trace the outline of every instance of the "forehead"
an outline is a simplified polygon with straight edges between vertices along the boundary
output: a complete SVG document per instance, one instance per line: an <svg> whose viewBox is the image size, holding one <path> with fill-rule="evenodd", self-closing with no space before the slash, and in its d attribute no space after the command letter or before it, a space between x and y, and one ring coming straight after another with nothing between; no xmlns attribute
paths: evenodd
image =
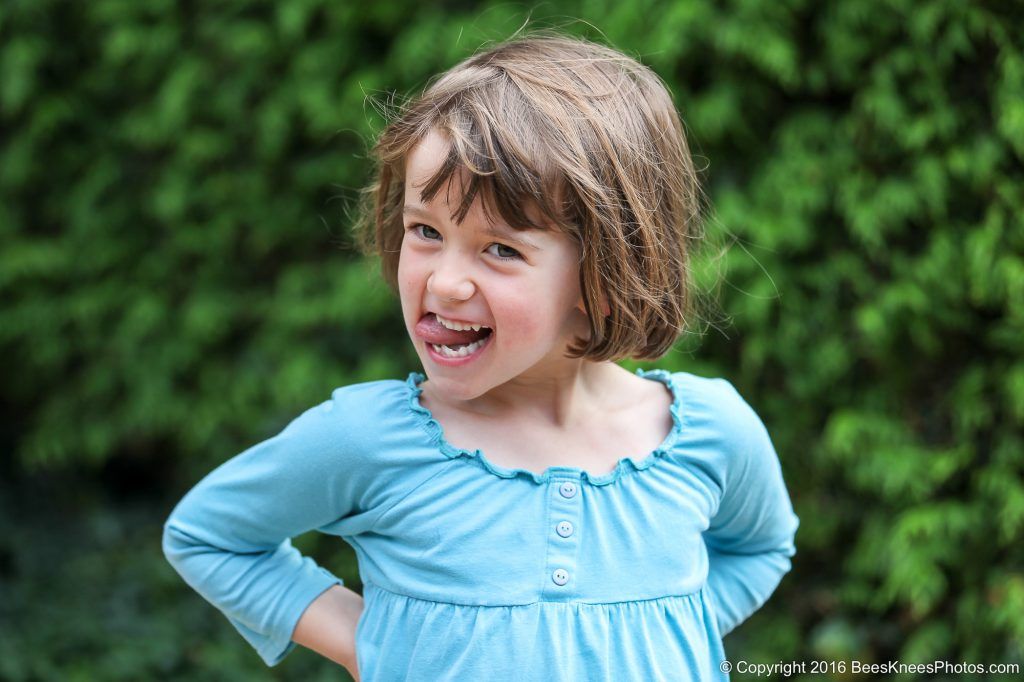
<svg viewBox="0 0 1024 682"><path fill-rule="evenodd" d="M405 179L405 205L427 204L420 192L443 167L451 149L450 139L433 127L411 150L406 160ZM460 165L449 178L448 184L433 196L429 204L443 207L450 202L449 208L454 210L462 199L461 191L467 186L471 176L468 170ZM476 214L482 207L479 192L470 210L470 214Z"/></svg>
<svg viewBox="0 0 1024 682"><path fill-rule="evenodd" d="M414 185L423 186L439 170L449 151L450 143L440 132L432 128L412 149L406 161L406 184L407 192Z"/></svg>

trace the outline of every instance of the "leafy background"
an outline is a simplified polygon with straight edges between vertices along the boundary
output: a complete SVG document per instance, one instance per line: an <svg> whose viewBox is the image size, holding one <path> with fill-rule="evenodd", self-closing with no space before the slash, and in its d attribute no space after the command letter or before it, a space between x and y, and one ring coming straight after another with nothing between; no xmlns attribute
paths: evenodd
<svg viewBox="0 0 1024 682"><path fill-rule="evenodd" d="M161 524L182 494L213 466L274 433L337 385L405 375L418 367L396 301L353 248L346 208L368 176L367 146L384 121L376 101L414 93L431 76L528 22L608 42L649 64L669 83L695 145L714 212L708 235L726 248L703 257L705 285L716 291L728 319L682 342L656 366L730 378L772 433L801 523L794 567L766 606L725 639L732 661L1021 662L1024 657L1024 99L1024 5L943 0L726 0L579 0L561 3L261 1L206 3L159 0L8 0L0 5L0 405L0 678L10 680L337 679L339 667L301 647L275 668L267 668L220 614L186 586L161 555ZM354 555L346 544L308 533L295 544L359 589Z"/></svg>

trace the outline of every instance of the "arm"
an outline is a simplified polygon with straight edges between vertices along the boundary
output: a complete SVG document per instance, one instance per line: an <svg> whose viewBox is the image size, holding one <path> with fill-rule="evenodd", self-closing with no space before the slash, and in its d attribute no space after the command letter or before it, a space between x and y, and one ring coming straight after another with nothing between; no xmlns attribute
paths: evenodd
<svg viewBox="0 0 1024 682"><path fill-rule="evenodd" d="M356 682L360 679L356 657L355 633L359 618L363 610L363 598L358 594L340 585L334 585L324 592L305 610L296 627L292 638L294 642L306 647L343 666L348 670Z"/></svg>
<svg viewBox="0 0 1024 682"><path fill-rule="evenodd" d="M709 560L708 586L715 604L720 634L724 636L747 618L765 602L791 567L790 559L796 552L794 540L799 521L793 510L784 482L778 458L763 422L727 381L729 398L723 405L728 433L723 434L726 453L723 489L718 508L704 534Z"/></svg>
<svg viewBox="0 0 1024 682"><path fill-rule="evenodd" d="M363 451L339 428L338 411L330 401L307 411L277 435L250 448L217 467L182 498L164 525L163 550L167 559L189 585L224 614L269 666L277 665L295 646L292 636L299 619L315 599L319 602L311 617L316 618L326 604L333 604L333 594L320 602L317 598L344 582L292 547L290 538L348 515L363 501L354 453ZM308 628L302 628L302 637L308 640Z"/></svg>

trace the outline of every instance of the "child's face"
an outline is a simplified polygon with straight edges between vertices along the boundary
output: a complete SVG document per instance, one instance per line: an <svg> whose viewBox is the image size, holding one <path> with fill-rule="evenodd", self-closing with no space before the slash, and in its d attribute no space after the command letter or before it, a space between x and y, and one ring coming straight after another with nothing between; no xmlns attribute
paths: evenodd
<svg viewBox="0 0 1024 682"><path fill-rule="evenodd" d="M469 400L512 380L548 379L571 372L580 361L563 357L574 335L588 338L589 330L579 284L579 249L567 235L550 231L518 231L501 224L488 224L478 195L460 226L450 218L463 194L458 180L441 189L428 204L422 201L419 191L442 163L448 151L447 139L434 130L411 153L406 166L405 205L419 208L426 213L406 212L404 219L405 230L398 268L398 281L405 324L428 377L446 397ZM492 336L471 361L453 367L443 364L416 331L416 326L428 313L436 313L451 320L482 324L493 329ZM508 237L485 234L490 227L500 231ZM529 242L534 248L514 243L516 237ZM452 205L446 200L450 190Z"/></svg>

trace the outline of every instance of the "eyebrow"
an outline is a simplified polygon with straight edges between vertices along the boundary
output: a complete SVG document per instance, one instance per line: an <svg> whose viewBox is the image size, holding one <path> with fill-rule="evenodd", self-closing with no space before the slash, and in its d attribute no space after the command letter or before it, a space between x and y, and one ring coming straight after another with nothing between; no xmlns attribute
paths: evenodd
<svg viewBox="0 0 1024 682"><path fill-rule="evenodd" d="M504 229L499 229L488 223L483 230L484 234L505 240L529 249L539 250L539 247L532 242L512 236L511 231ZM427 220L433 220L434 216L428 211L421 207L413 205L405 205L403 208L403 215L414 215ZM533 228L527 228L529 231Z"/></svg>

